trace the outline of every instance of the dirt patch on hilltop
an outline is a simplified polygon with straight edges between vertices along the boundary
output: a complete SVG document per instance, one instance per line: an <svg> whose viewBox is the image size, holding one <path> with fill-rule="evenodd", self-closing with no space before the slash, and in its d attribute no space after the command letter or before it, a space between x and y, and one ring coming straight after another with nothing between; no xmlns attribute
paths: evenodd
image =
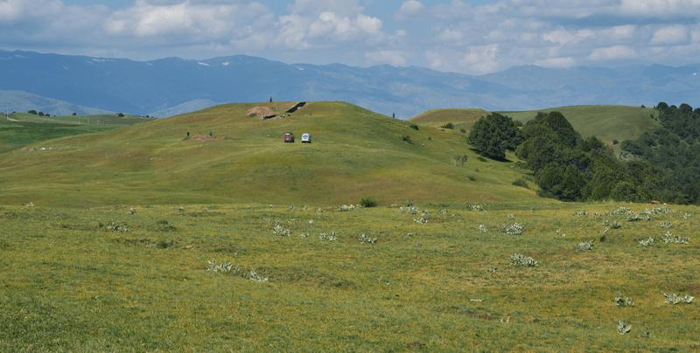
<svg viewBox="0 0 700 353"><path fill-rule="evenodd" d="M277 114L275 110L269 107L259 106L252 108L248 110L246 114L247 116L252 118L269 119L276 117Z"/></svg>
<svg viewBox="0 0 700 353"><path fill-rule="evenodd" d="M185 140L200 141L216 141L221 140L218 138L213 136L197 134L188 138L185 138Z"/></svg>

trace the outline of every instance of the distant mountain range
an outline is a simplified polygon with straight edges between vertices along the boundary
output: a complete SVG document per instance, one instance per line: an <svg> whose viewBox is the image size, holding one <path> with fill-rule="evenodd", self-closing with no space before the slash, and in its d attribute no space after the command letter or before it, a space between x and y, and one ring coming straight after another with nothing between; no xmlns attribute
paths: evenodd
<svg viewBox="0 0 700 353"><path fill-rule="evenodd" d="M362 68L337 64L329 65L290 64L247 56L235 56L201 60L170 58L143 62L124 59L112 59L16 51L0 51L0 92L0 104L6 104L30 92L33 108L56 114L72 111L83 113L94 110L158 116L168 116L201 109L218 103L264 101L271 97L277 101L322 100L339 100L351 102L384 114L407 118L430 109L439 108L476 107L491 110L529 110L556 106L593 104L652 105L660 101L676 104L686 102L695 106L700 104L700 65L673 67L658 65L611 68L580 67L564 69L551 69L534 66L515 67L502 72L480 76L447 73L416 67L399 68L385 65ZM63 101L60 110L49 103L43 105L38 98Z"/></svg>

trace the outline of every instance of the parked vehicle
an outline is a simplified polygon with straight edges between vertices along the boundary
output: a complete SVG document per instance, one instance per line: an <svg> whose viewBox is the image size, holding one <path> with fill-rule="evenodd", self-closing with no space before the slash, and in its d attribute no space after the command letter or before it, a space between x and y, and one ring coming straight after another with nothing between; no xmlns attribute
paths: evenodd
<svg viewBox="0 0 700 353"><path fill-rule="evenodd" d="M312 141L312 139L311 134L307 133L303 133L305 134L302 134L301 141L303 143L311 143Z"/></svg>
<svg viewBox="0 0 700 353"><path fill-rule="evenodd" d="M293 143L295 142L295 138L293 133L290 132L286 132L284 136L284 143Z"/></svg>

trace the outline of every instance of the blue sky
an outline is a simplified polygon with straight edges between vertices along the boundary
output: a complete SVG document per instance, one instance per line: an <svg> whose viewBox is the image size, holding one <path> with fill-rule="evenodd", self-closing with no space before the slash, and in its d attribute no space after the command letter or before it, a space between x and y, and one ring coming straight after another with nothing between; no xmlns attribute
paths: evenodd
<svg viewBox="0 0 700 353"><path fill-rule="evenodd" d="M171 56L198 59L239 54L255 55L291 63L302 62L319 64L338 63L361 66L384 64L427 67L438 70L477 74L496 72L517 65L535 65L560 68L576 66L618 66L642 63L681 65L700 62L700 0L503 0L499 1L433 0L126 0L107 1L67 0L0 0L0 48L8 50L18 49L146 60Z"/></svg>

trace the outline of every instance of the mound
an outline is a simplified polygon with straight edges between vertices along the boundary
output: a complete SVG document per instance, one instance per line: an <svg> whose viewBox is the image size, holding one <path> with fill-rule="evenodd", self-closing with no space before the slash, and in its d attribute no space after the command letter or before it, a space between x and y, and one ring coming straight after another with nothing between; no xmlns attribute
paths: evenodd
<svg viewBox="0 0 700 353"><path fill-rule="evenodd" d="M461 135L441 133L430 129L412 130L407 122L392 119L350 104L335 102L312 103L284 119L261 120L248 118L247 112L260 104L241 104L218 106L198 112L107 132L45 142L41 146L57 148L50 153L28 153L12 152L0 154L0 203L21 204L29 202L67 206L84 206L110 204L248 203L330 205L357 203L362 197L374 197L382 204L402 203L409 199L418 202L553 202L537 197L535 191L511 185L522 174L509 163L483 162L478 160ZM188 131L211 131L226 138L213 143L206 141L183 141L182 136ZM284 144L282 137L286 131L314 134L314 144ZM466 155L469 159L465 166L457 166L454 160L457 155ZM290 103L278 103L271 108L289 109Z"/></svg>

